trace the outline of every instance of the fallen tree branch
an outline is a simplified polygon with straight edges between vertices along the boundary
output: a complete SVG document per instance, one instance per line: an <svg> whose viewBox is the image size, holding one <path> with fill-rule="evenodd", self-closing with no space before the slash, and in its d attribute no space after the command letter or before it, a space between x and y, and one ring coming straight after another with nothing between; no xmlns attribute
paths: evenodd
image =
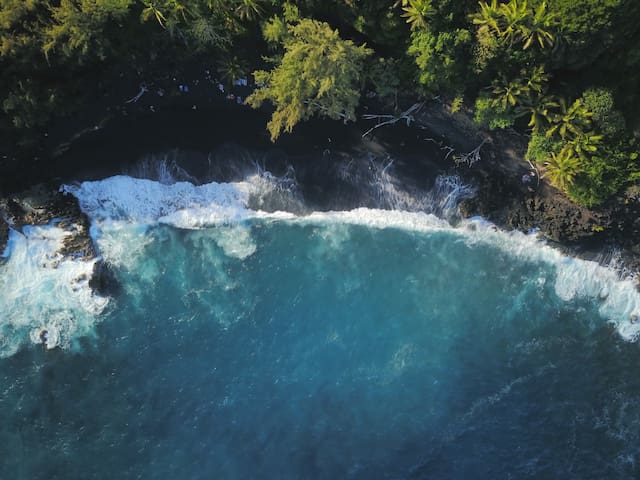
<svg viewBox="0 0 640 480"><path fill-rule="evenodd" d="M469 167L471 167L476 163L482 159L480 153L481 149L489 140L485 138L476 148L469 152L465 154L455 155L454 158L456 165L465 164Z"/></svg>
<svg viewBox="0 0 640 480"><path fill-rule="evenodd" d="M439 150L445 151L447 152L443 160L447 160L452 154L454 154L455 150L452 146L444 144L445 143L441 140L437 140L431 137L427 137L423 140L428 141L433 143L441 149Z"/></svg>
<svg viewBox="0 0 640 480"><path fill-rule="evenodd" d="M405 120L408 127L414 119L413 114L417 113L424 105L424 102L414 104L408 109L397 116L386 114L384 115L368 114L363 115L362 118L366 120L370 120L374 119L379 120L377 124L362 134L362 139L378 128L387 125L391 125L397 123L398 121Z"/></svg>
<svg viewBox="0 0 640 480"><path fill-rule="evenodd" d="M444 158L444 160L447 160L451 154L452 154L456 151L455 150L453 147L444 145L446 146L441 146L441 150L443 150L447 152Z"/></svg>
<svg viewBox="0 0 640 480"><path fill-rule="evenodd" d="M148 90L146 84L141 84L140 86L140 90L137 95L136 95L124 103L134 103L138 101Z"/></svg>

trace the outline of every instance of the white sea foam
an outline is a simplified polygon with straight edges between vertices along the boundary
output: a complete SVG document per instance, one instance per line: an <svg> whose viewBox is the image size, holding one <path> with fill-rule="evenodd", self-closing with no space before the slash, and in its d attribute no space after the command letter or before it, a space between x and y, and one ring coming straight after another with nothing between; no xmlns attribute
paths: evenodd
<svg viewBox="0 0 640 480"><path fill-rule="evenodd" d="M568 301L578 298L591 297L600 302L600 313L615 324L622 337L628 340L636 340L640 334L640 323L630 323L630 315L640 313L640 295L632 278L623 278L614 270L592 262L569 257L547 245L534 234L500 231L492 224L479 218L465 220L455 226L431 214L395 210L359 209L337 212L316 212L303 216L280 212L270 213L252 210L247 206L251 195L265 187L261 182L214 183L198 186L183 182L171 185L119 176L96 182L86 182L78 186L65 186L65 190L77 196L83 209L94 222L119 221L150 224L163 223L182 228L195 229L216 226L225 226L216 240L228 255L243 259L255 252L255 244L244 222L252 218L258 218L325 225L348 224L378 229L393 228L425 233L439 231L448 232L459 237L470 245L478 243L496 247L521 260L545 262L556 269L555 290L560 299Z"/></svg>
<svg viewBox="0 0 640 480"><path fill-rule="evenodd" d="M120 176L62 188L75 195L93 223L92 232L100 250L108 261L119 267L135 264L151 239L146 233L150 225L166 224L185 229L212 228L211 237L228 256L244 260L257 250L247 219L313 224L327 228L327 241L331 242L336 231L342 232L335 242L337 249L350 239L343 226L359 225L374 229L398 229L421 233L446 232L456 236L470 245L479 244L494 246L521 260L545 263L554 267L556 274L552 280L558 297L567 302L581 297L598 300L600 314L614 324L624 339L634 341L640 337L640 323L630 323L631 314L640 314L640 298L634 278L622 278L616 270L591 262L569 257L547 245L534 234L500 231L490 223L479 218L465 220L454 226L434 215L425 213L361 208L349 211L317 212L302 216L286 212L264 212L250 209L251 196L262 194L269 189L262 177L234 183L213 183L197 186L184 182L168 185L152 181ZM40 343L43 329L48 331L47 347L68 346L80 337L92 334L94 326L107 303L107 299L94 294L88 284L95 262L63 258L58 252L68 232L53 225L24 228L24 234L12 231L5 253L6 259L0 268L0 356L12 355L27 339Z"/></svg>
<svg viewBox="0 0 640 480"><path fill-rule="evenodd" d="M85 182L79 185L63 185L62 190L77 197L83 211L89 215L93 225L92 234L105 258L116 265L120 265L143 250L144 243L131 243L133 251L125 252L121 243L113 240L123 233L134 234L130 226L146 227L158 224L164 224L183 229L201 229L215 226L214 239L228 256L243 259L253 254L257 248L252 239L250 230L241 225L246 219L267 217L280 218L291 216L282 212L269 213L248 209L248 204L273 192L279 192L283 189L281 179L264 173L251 176L246 181L231 183L211 183L198 186L185 182L168 184L125 176L118 176L95 182Z"/></svg>
<svg viewBox="0 0 640 480"><path fill-rule="evenodd" d="M14 353L29 339L37 343L42 342L41 333L47 331L46 347L51 348L58 346L67 348L75 339L90 333L107 303L107 299L93 293L89 283L96 260L87 261L63 257L59 252L64 240L71 233L53 224L45 226L25 227L23 234L15 231L10 232L7 262L0 267L0 358Z"/></svg>
<svg viewBox="0 0 640 480"><path fill-rule="evenodd" d="M227 256L240 259L244 259L250 256L256 252L257 247L251 236L250 230L247 227L240 226L236 227L220 227L215 229L214 234L214 239Z"/></svg>
<svg viewBox="0 0 640 480"><path fill-rule="evenodd" d="M246 207L251 191L251 184L247 182L227 183L212 183L198 186L185 182L180 182L168 185L145 179L136 179L125 176L116 176L101 181L85 182L79 185L65 185L61 189L78 197L82 210L89 214L92 221L119 220L145 224L164 223L183 228L202 228L230 221L236 221L247 215Z"/></svg>
<svg viewBox="0 0 640 480"><path fill-rule="evenodd" d="M100 226L93 226L91 230L91 234L95 241L103 259L113 266L126 269L131 265L135 265L138 258L143 255L147 246L153 241L152 237L146 234L149 227L143 224L133 224L129 222L108 220L101 223Z"/></svg>
<svg viewBox="0 0 640 480"><path fill-rule="evenodd" d="M411 212L396 210L383 210L363 208L359 208L348 211L314 212L307 216L303 217L298 217L296 220L303 222L327 224L339 223L365 226L370 228L383 229L391 228L407 230L425 233L440 230L453 230L453 227L445 220L439 218L432 214L428 214L421 212Z"/></svg>

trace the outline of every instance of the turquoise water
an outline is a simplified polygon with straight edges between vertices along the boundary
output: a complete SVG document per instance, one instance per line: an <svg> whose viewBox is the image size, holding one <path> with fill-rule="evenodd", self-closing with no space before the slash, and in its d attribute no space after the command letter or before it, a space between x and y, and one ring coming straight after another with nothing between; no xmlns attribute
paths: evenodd
<svg viewBox="0 0 640 480"><path fill-rule="evenodd" d="M120 286L107 297L91 292L75 271L87 266L54 262L55 226L13 236L8 259L0 268L4 307L0 367L0 478L174 478L355 479L638 478L640 434L640 356L627 315L637 306L636 291L605 268L561 256L531 236L501 233L478 219L453 226L430 215L365 209L303 216L258 212L249 208L252 187L245 183L196 187L186 184L168 186L124 177L70 188L93 220L96 243ZM33 342L43 326L56 333L57 344L48 349ZM122 194L123 185L136 199Z"/></svg>

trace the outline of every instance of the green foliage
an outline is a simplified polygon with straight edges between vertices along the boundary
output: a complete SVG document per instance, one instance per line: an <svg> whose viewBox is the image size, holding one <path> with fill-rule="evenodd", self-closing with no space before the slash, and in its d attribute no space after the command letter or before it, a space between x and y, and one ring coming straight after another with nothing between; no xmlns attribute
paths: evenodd
<svg viewBox="0 0 640 480"><path fill-rule="evenodd" d="M411 33L411 43L408 50L409 55L413 56L419 69L419 80L426 90L432 92L441 90L450 91L460 91L463 87L467 70L467 64L466 59L470 50L472 37L469 31L464 29L457 29L450 32L434 33L430 30L421 30Z"/></svg>
<svg viewBox="0 0 640 480"><path fill-rule="evenodd" d="M529 96L530 90L526 84L520 79L516 79L509 81L504 79L493 83L491 92L492 94L492 106L497 109L501 109L504 111L511 109L517 105L523 103L525 98Z"/></svg>
<svg viewBox="0 0 640 480"><path fill-rule="evenodd" d="M361 86L374 89L383 100L444 93L457 96L451 111L458 110L463 97L475 103L475 122L490 129L511 127L531 133L527 157L540 164L549 161L549 177L575 200L588 205L597 205L631 179L640 177L635 147L630 147L623 110L631 130L640 126L640 2L629 0L410 0L238 0L0 0L0 126L3 139L8 125L16 131L36 130L95 94L95 85L109 67L128 78L149 71L149 59L159 59L156 65L180 68L195 53L218 67L218 74L225 80L236 79L255 67L256 59L270 55L271 66L255 73L264 86L248 99L254 107L268 101L276 107L269 129L273 138L313 115L353 120ZM376 46L379 55L338 35L337 30ZM265 43L257 40L261 28ZM332 28L317 19L330 21Z"/></svg>
<svg viewBox="0 0 640 480"><path fill-rule="evenodd" d="M62 0L54 2L43 0L3 0L0 4L0 113L0 126L14 125L15 129L13 133L19 137L30 135L29 131L45 126L53 117L69 111L74 102L79 102L78 84L88 81L86 75L78 74L84 68L91 68L106 58L112 59L116 57L117 35L123 23L132 15L134 0ZM84 91L91 92L94 86L84 86ZM11 132L1 131L0 140Z"/></svg>
<svg viewBox="0 0 640 480"><path fill-rule="evenodd" d="M285 22L291 23L299 21L301 17L298 7L294 4L287 2L285 2L283 6L283 17Z"/></svg>
<svg viewBox="0 0 640 480"><path fill-rule="evenodd" d="M247 63L236 55L225 56L217 62L217 68L222 80L230 84L231 84L236 80L245 76L249 70L249 67Z"/></svg>
<svg viewBox="0 0 640 480"><path fill-rule="evenodd" d="M493 99L486 96L481 96L476 100L475 109L474 122L478 125L492 130L497 129L502 129L510 127L514 124L516 117L510 108L503 108L501 103L495 104Z"/></svg>
<svg viewBox="0 0 640 480"><path fill-rule="evenodd" d="M480 11L471 16L472 23L478 26L478 39L482 42L488 42L491 37L501 45L510 49L517 45L526 50L532 46L536 46L542 49L552 46L554 41L554 15L549 13L544 2L534 9L529 8L526 0L511 0L507 3L498 4L496 0L492 0L490 4L480 1Z"/></svg>
<svg viewBox="0 0 640 480"><path fill-rule="evenodd" d="M277 45L284 42L284 41L289 35L288 27L285 19L279 16L274 16L265 22L263 26L263 38L271 45Z"/></svg>
<svg viewBox="0 0 640 480"><path fill-rule="evenodd" d="M582 163L588 163L591 157L597 153L603 137L602 135L597 135L589 132L578 135L569 141L566 145L573 153L577 157L581 160Z"/></svg>
<svg viewBox="0 0 640 480"><path fill-rule="evenodd" d="M432 0L401 0L401 3L403 12L401 16L405 18L407 23L411 26L411 29L422 29L426 28L428 19L436 13L436 9L432 6Z"/></svg>
<svg viewBox="0 0 640 480"><path fill-rule="evenodd" d="M133 0L61 0L59 6L51 6L51 13L52 21L43 32L44 39L43 52L48 56L58 49L62 55L69 57L76 55L83 57L92 54L101 58L105 58L110 45L105 40L105 29L111 22L121 22L128 14Z"/></svg>
<svg viewBox="0 0 640 480"><path fill-rule="evenodd" d="M612 135L618 139L620 135L620 128L609 128L608 119L616 113L610 93L602 90L589 90L581 98L570 105L564 99L559 102L559 107L554 115L554 123L543 137L539 130L534 132L530 141L527 154L529 158L545 165L545 170L551 183L566 192L572 200L592 208L601 203L614 194L627 182L639 176L640 168L637 162L638 155L635 143L631 141L612 140Z"/></svg>
<svg viewBox="0 0 640 480"><path fill-rule="evenodd" d="M288 26L289 36L283 39L284 54L278 64L270 71L254 71L255 82L264 85L247 98L247 103L256 109L268 100L277 108L267 126L273 141L283 132L291 132L296 124L317 114L334 119L355 120L355 109L359 99L358 85L362 75L364 60L373 52L364 46L357 46L349 40L344 40L326 23L310 19L302 19L299 23Z"/></svg>
<svg viewBox="0 0 640 480"><path fill-rule="evenodd" d="M547 129L552 121L554 111L560 106L553 96L535 95L530 97L518 108L518 112L525 115L529 115L529 120L527 126L531 128L534 134Z"/></svg>
<svg viewBox="0 0 640 480"><path fill-rule="evenodd" d="M552 97L545 96L549 77L544 71L543 67L539 66L529 71L521 70L520 75L510 80L504 78L494 81L490 89L491 106L495 112L477 110L475 119L486 126L497 125L501 128L508 124L513 125L514 121L523 116L529 116L529 125L534 131L545 127L551 120L553 115L551 109L559 106ZM486 110L483 98L477 103L477 108ZM495 117L492 121L491 114Z"/></svg>
<svg viewBox="0 0 640 480"><path fill-rule="evenodd" d="M464 102L464 100L462 96L456 96L453 100L450 109L451 113L455 113L461 110L463 106Z"/></svg>
<svg viewBox="0 0 640 480"><path fill-rule="evenodd" d="M400 69L399 61L394 59L380 57L372 59L366 70L367 72L368 81L372 84L377 95L381 97L396 96L400 86L400 78L398 74Z"/></svg>
<svg viewBox="0 0 640 480"><path fill-rule="evenodd" d="M554 28L555 16L547 12L546 6L546 2L543 1L535 10L528 20L521 27L520 34L524 42L523 49L527 49L533 44L537 44L542 49L553 46L554 40L554 35L552 32Z"/></svg>
<svg viewBox="0 0 640 480"><path fill-rule="evenodd" d="M571 0L547 0L548 9L558 24L558 29L562 31L563 43L558 53L559 57L557 60L563 64L572 68L586 65L610 47L616 34L613 27L617 11L625 6L626 0L582 0L578 2ZM531 3L540 5L545 2L541 0L531 0Z"/></svg>
<svg viewBox="0 0 640 480"><path fill-rule="evenodd" d="M602 146L597 155L592 156L588 162L584 162L582 168L583 170L574 183L568 190L569 196L577 202L590 207L600 204L621 189L624 184L638 177L640 166L637 161L638 157L637 149L633 143Z"/></svg>
<svg viewBox="0 0 640 480"><path fill-rule="evenodd" d="M577 136L584 134L586 130L590 127L592 114L589 110L585 108L581 99L575 100L570 106L565 98L560 98L559 103L560 107L557 113L554 113L551 119L553 123L546 133L549 137L557 134L562 138Z"/></svg>
<svg viewBox="0 0 640 480"><path fill-rule="evenodd" d="M601 89L589 89L582 95L582 100L584 107L592 113L592 120L596 128L605 135L610 136L616 136L622 133L625 129L625 120L621 113L615 109L613 96L610 90L599 88Z"/></svg>
<svg viewBox="0 0 640 480"><path fill-rule="evenodd" d="M145 7L142 11L140 17L142 22L154 21L174 39L180 39L193 48L203 50L212 47L223 48L231 44L234 35L241 33L243 29L242 21L257 18L262 12L262 2L257 0L233 0L140 0Z"/></svg>
<svg viewBox="0 0 640 480"><path fill-rule="evenodd" d="M554 153L558 153L562 148L563 144L555 138L546 135L539 130L534 130L530 139L527 150L526 157L533 162L541 164L549 158Z"/></svg>
<svg viewBox="0 0 640 480"><path fill-rule="evenodd" d="M473 43L473 36L470 31L467 21L466 4L457 0L443 0L436 2L420 2L422 6L421 17L424 21L411 23L410 41L407 51L408 55L414 59L418 69L418 78L425 91L432 94L441 91L456 93L463 91L467 82ZM405 12L400 15L408 15L407 10L410 6L410 2L397 2L402 4Z"/></svg>
<svg viewBox="0 0 640 480"><path fill-rule="evenodd" d="M237 0L235 7L235 13L237 17L241 20L248 21L252 21L261 18L264 12L264 8L263 6L264 0Z"/></svg>
<svg viewBox="0 0 640 480"><path fill-rule="evenodd" d="M531 69L521 71L521 76L525 79L526 83L526 87L533 93L539 95L543 95L546 91L550 76L546 73L544 68L541 64Z"/></svg>
<svg viewBox="0 0 640 480"><path fill-rule="evenodd" d="M101 72L111 68L127 74L137 83L136 73L144 70L143 64L148 59L160 57L159 51L169 58L176 52L171 50L174 46L182 49L178 62L188 59L193 52L207 50L209 55L219 58L219 50L227 48L236 37L245 31L244 24L259 16L265 3L261 0L1 0L0 8L0 128L5 129L10 125L14 126L18 135L28 134L27 130L45 126L52 118L82 107L87 98L95 98L95 83L101 79ZM3 129L1 137L8 137Z"/></svg>
<svg viewBox="0 0 640 480"><path fill-rule="evenodd" d="M30 56L32 52L40 50L40 43L39 39L41 26L49 14L48 5L42 0L3 0L0 4L0 58L12 58L16 61L30 60L24 57Z"/></svg>
<svg viewBox="0 0 640 480"><path fill-rule="evenodd" d="M548 179L550 183L562 191L567 192L574 184L576 176L582 171L581 166L580 159L576 157L571 149L565 147L558 153L553 152L546 160L544 164L544 178Z"/></svg>
<svg viewBox="0 0 640 480"><path fill-rule="evenodd" d="M60 102L54 90L50 88L43 88L32 80L25 80L24 82L20 82L11 89L6 95L1 105L2 109L9 118L14 126L21 129L25 129L42 126L49 120L49 112L54 109L60 108Z"/></svg>
<svg viewBox="0 0 640 480"><path fill-rule="evenodd" d="M498 5L497 0L491 0L491 4L484 2L479 2L480 10L479 12L473 14L471 17L473 24L478 26L479 29L493 35L498 38L502 36L501 13Z"/></svg>
<svg viewBox="0 0 640 480"><path fill-rule="evenodd" d="M141 20L146 22L153 18L159 23L161 27L166 28L167 20L162 10L161 10L156 2L149 0L142 0L142 2L145 7L141 14Z"/></svg>

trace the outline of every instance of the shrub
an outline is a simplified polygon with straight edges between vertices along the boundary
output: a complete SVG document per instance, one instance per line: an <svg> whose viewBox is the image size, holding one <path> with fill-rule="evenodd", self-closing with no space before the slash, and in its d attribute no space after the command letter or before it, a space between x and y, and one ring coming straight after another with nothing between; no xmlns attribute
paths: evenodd
<svg viewBox="0 0 640 480"><path fill-rule="evenodd" d="M582 96L583 104L592 114L592 120L598 131L607 136L614 136L624 131L625 127L625 123L624 118L620 112L615 109L613 96L610 90L600 88L586 90Z"/></svg>
<svg viewBox="0 0 640 480"><path fill-rule="evenodd" d="M515 114L509 109L496 104L494 107L492 99L485 96L481 96L476 100L475 107L474 122L478 125L492 130L501 128L503 129L513 126L516 119Z"/></svg>
<svg viewBox="0 0 640 480"><path fill-rule="evenodd" d="M600 148L599 154L591 157L589 162L582 162L582 172L576 178L574 183L568 189L569 196L577 202L590 207L600 204L619 191L624 184L636 178L638 174L637 153L630 150L631 145L623 145L615 147Z"/></svg>
<svg viewBox="0 0 640 480"><path fill-rule="evenodd" d="M527 158L537 163L542 163L551 156L552 153L558 153L561 149L562 145L556 138L548 136L541 132L534 131L529 142L526 157Z"/></svg>

